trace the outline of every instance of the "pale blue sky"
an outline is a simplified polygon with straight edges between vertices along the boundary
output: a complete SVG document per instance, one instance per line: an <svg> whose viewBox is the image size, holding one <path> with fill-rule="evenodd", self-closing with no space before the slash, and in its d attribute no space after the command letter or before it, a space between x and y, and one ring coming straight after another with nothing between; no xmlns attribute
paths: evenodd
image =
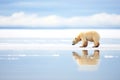
<svg viewBox="0 0 120 80"><path fill-rule="evenodd" d="M28 13L37 13L41 15L48 15L52 14L53 16L53 14L63 16L74 16L89 15L99 13L111 13L120 14L120 4L119 6L120 1L118 0L0 0L0 14L3 15L9 15L15 12L19 12L22 11Z"/></svg>
<svg viewBox="0 0 120 80"><path fill-rule="evenodd" d="M64 23L60 21L59 22L58 17L66 18L69 19L77 17L82 17L87 18L85 17L97 15L101 17L102 16L98 14L106 14L105 16L106 18L106 15L110 16L110 18L108 18L103 22L101 24L100 20L102 20L100 18L97 22L97 25L95 25L96 23L91 25L90 23L90 26L87 22L84 24L88 24L87 27L95 26L102 26L102 29L106 24L104 25L102 24L104 23L113 23L111 24L107 24L108 25L106 26L111 26L117 28L119 28L120 24L118 24L120 21L120 4L119 6L120 1L118 0L0 0L0 16L7 18L8 18L15 14L15 13L19 13L22 12L23 14L23 16L29 15L29 16L34 14L37 15L37 18L41 19L41 17L47 17L52 15L57 17L54 17L55 18L57 18L57 19L59 23L54 22L58 25L55 25L54 26L65 26L69 27L70 25L66 24L59 25L60 24L62 23ZM0 20L0 26L29 26L32 24L26 25L22 23L16 25L14 22L12 25L8 23L13 23L12 22L9 22L13 20L9 19L10 21L7 22L7 23L3 22L4 19ZM78 27L81 26L81 24L78 25L79 24L75 22L75 23L71 24L74 26ZM43 27L47 25L42 25L40 24L38 25L32 25L32 27L35 26L39 27L41 26ZM108 21L106 21L110 19L113 19L117 22ZM119 16L119 18L114 18L113 14L117 16ZM79 20L76 21L81 21L83 24L84 22L82 18L82 20L83 21ZM47 21L43 22L41 23L47 23L45 22ZM82 26L87 26L82 24ZM9 25L4 25L4 24L8 24ZM52 26L53 26L53 25L47 24L49 25ZM73 25L74 24L76 24L78 24L77 25ZM65 20L64 22L66 23L66 21ZM35 19L34 21L36 22ZM26 18L25 16L24 18ZM52 20L53 18L52 16ZM61 20L63 21L63 19ZM17 21L16 19L15 21ZM72 21L74 22L74 20ZM27 20L26 22L28 22ZM23 22L23 19L22 20ZM51 22L51 19L50 20Z"/></svg>

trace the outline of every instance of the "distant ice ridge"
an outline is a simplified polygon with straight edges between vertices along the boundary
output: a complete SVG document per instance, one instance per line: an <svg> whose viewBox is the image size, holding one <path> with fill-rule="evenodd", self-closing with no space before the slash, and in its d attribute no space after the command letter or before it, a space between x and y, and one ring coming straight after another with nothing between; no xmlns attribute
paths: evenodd
<svg viewBox="0 0 120 80"><path fill-rule="evenodd" d="M94 31L93 30L98 32L100 34L101 38L120 38L120 37L119 33L120 35L120 30L118 29L43 29L45 30L40 29L36 30L38 29L34 30L28 30L30 29L26 30L22 29L23 30L19 29L21 30L17 29L9 29L11 30L7 29L3 30L1 28L0 33L0 38L73 38L81 32L86 31L92 31L90 30Z"/></svg>
<svg viewBox="0 0 120 80"><path fill-rule="evenodd" d="M27 44L33 43L40 44L47 44L45 43L50 44L53 43L51 44L62 43L71 43L72 41L72 39L68 39L58 38L60 39L54 38L0 38L0 43L12 43L13 44L20 43L24 44L22 43Z"/></svg>
<svg viewBox="0 0 120 80"><path fill-rule="evenodd" d="M92 48L93 45L91 43L88 47L84 48L80 48L79 46L81 46L79 44L74 46L73 46L69 44L16 44L4 43L0 43L0 50L85 50L83 49L88 50L96 50L94 49L103 50L120 50L120 45L118 44L101 44L100 47L96 48Z"/></svg>

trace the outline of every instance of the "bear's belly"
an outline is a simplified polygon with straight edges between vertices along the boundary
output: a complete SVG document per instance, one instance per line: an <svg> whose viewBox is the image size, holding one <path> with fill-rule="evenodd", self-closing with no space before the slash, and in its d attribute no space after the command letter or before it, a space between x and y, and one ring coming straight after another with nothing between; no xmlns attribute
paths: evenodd
<svg viewBox="0 0 120 80"><path fill-rule="evenodd" d="M93 42L93 39L91 38L86 38L87 41Z"/></svg>
<svg viewBox="0 0 120 80"><path fill-rule="evenodd" d="M91 39L87 41L93 42L93 40Z"/></svg>
<svg viewBox="0 0 120 80"><path fill-rule="evenodd" d="M93 42L93 40L92 36L90 36L88 37L87 35L86 40L92 42Z"/></svg>

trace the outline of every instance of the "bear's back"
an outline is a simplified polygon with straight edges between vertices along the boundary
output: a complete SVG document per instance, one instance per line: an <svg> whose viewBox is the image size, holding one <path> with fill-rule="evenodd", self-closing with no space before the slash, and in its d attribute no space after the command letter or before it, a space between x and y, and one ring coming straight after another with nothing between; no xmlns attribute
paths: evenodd
<svg viewBox="0 0 120 80"><path fill-rule="evenodd" d="M92 40L95 39L99 41L100 37L99 33L98 33L95 31L87 31L89 32L85 32L86 37L88 40Z"/></svg>

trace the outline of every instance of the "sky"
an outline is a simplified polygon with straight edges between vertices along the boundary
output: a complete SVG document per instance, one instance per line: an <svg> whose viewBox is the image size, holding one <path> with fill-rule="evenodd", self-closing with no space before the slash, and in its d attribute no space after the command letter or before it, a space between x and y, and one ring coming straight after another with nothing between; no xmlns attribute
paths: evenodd
<svg viewBox="0 0 120 80"><path fill-rule="evenodd" d="M86 28L84 29L91 28L105 28L109 29L110 28L115 29L119 29L120 27L120 4L119 6L120 1L118 0L0 0L0 29L9 28L7 29L20 28L42 28L64 28Z"/></svg>

